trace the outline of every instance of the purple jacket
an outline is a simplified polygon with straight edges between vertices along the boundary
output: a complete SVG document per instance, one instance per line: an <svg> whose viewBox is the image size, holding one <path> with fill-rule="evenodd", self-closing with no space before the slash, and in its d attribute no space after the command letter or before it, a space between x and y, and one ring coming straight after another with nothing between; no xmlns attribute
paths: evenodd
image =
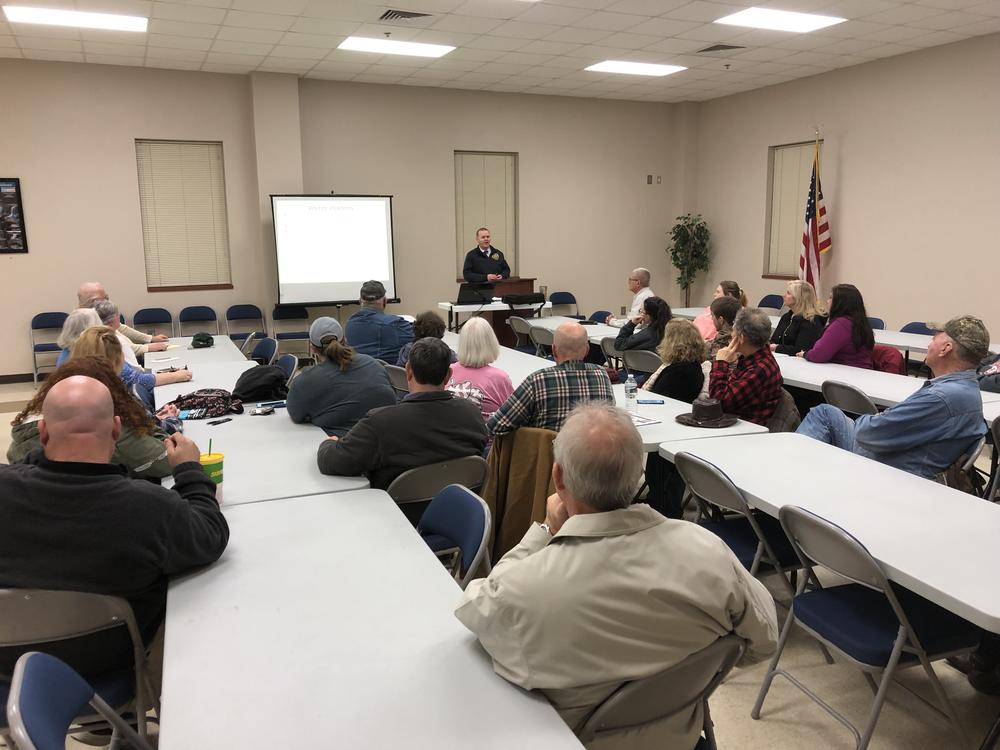
<svg viewBox="0 0 1000 750"><path fill-rule="evenodd" d="M872 369L872 349L865 347L857 349L853 343L851 319L845 317L838 317L830 322L819 339L810 351L806 352L805 358L812 362L829 362L857 367L865 369Z"/></svg>

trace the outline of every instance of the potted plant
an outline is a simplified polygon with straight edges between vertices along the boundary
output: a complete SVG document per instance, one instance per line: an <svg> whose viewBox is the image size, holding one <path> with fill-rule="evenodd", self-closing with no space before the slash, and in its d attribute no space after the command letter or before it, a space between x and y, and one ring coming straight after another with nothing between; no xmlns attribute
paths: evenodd
<svg viewBox="0 0 1000 750"><path fill-rule="evenodd" d="M710 231L707 224L700 215L687 214L676 218L677 222L670 232L671 245L666 249L670 254L672 264L678 271L677 283L684 291L684 307L690 306L690 288L697 273L708 270L710 263L709 249Z"/></svg>

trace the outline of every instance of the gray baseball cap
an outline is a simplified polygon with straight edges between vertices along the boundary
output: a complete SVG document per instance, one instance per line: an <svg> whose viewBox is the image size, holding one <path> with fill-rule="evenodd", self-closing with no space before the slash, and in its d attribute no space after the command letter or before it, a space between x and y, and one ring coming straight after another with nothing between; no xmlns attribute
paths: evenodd
<svg viewBox="0 0 1000 750"><path fill-rule="evenodd" d="M318 318L311 323L309 330L309 339L312 344L318 348L323 347L323 339L335 338L339 341L343 341L344 333L341 324L335 318L323 316Z"/></svg>
<svg viewBox="0 0 1000 750"><path fill-rule="evenodd" d="M379 300L386 296L386 290L382 282L375 280L369 280L364 283L361 288L360 295L361 300L366 301L374 301Z"/></svg>

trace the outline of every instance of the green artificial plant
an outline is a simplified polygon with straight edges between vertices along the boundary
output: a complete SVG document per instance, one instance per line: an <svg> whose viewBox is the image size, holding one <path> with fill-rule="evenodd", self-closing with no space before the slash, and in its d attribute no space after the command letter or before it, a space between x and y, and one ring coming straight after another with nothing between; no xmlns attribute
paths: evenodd
<svg viewBox="0 0 1000 750"><path fill-rule="evenodd" d="M678 271L677 283L684 291L686 307L690 305L690 288L696 275L700 272L708 270L710 263L709 249L710 231L707 224L700 215L687 214L677 217L677 222L670 232L671 245L666 249L670 255L672 264Z"/></svg>

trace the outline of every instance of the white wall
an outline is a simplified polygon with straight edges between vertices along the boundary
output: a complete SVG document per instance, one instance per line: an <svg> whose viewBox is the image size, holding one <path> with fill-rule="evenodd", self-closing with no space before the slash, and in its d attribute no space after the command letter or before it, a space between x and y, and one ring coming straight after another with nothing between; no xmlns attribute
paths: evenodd
<svg viewBox="0 0 1000 750"><path fill-rule="evenodd" d="M1000 35L990 35L704 103L698 117L697 207L710 223L715 240L713 266L696 290L699 301L708 300L719 278L739 280L754 303L765 293L783 291L785 282L762 279L768 146L810 139L818 122L825 141L821 175L832 228L833 248L822 269L824 292L837 282L855 283L863 292L869 314L885 318L890 329L912 320L942 320L965 312L982 316L996 338L1000 337L1000 310L995 303L1000 261L997 233L997 176L1000 172Z"/></svg>

